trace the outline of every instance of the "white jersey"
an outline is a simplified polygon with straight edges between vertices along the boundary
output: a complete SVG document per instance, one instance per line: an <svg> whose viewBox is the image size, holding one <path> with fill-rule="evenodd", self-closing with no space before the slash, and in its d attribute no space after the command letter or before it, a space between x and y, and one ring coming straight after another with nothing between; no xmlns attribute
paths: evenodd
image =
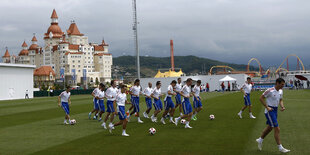
<svg viewBox="0 0 310 155"><path fill-rule="evenodd" d="M143 92L144 94L145 95L150 97L153 91L153 88L146 87L148 88L145 88Z"/></svg>
<svg viewBox="0 0 310 155"><path fill-rule="evenodd" d="M64 91L59 95L61 98L61 102L68 102L68 100L70 97L71 93L66 91Z"/></svg>
<svg viewBox="0 0 310 155"><path fill-rule="evenodd" d="M117 106L125 106L125 103L127 99L126 93L119 93L118 95L117 93L116 100Z"/></svg>
<svg viewBox="0 0 310 155"><path fill-rule="evenodd" d="M197 98L198 96L199 98L200 92L200 86L195 85L193 89L192 90Z"/></svg>
<svg viewBox="0 0 310 155"><path fill-rule="evenodd" d="M181 84L177 83L175 87L175 91L177 92L181 92L182 88L182 84L180 83Z"/></svg>
<svg viewBox="0 0 310 155"><path fill-rule="evenodd" d="M181 91L186 97L187 98L191 97L190 96L191 90L189 86L185 85L184 85Z"/></svg>
<svg viewBox="0 0 310 155"><path fill-rule="evenodd" d="M110 87L106 90L105 94L107 98L107 100L111 101L115 101L116 96L118 92L118 89L116 88Z"/></svg>
<svg viewBox="0 0 310 155"><path fill-rule="evenodd" d="M96 96L100 98L106 97L105 96L105 92L100 90L97 94ZM102 100L104 99L99 99Z"/></svg>
<svg viewBox="0 0 310 155"><path fill-rule="evenodd" d="M132 94L136 96L139 96L141 89L141 87L139 86L133 86L131 90Z"/></svg>
<svg viewBox="0 0 310 155"><path fill-rule="evenodd" d="M263 94L266 99L266 102L268 106L277 107L278 107L279 103L280 103L280 99L284 98L283 97L283 92L281 88L278 92L275 88L276 87L272 87L272 88L267 89ZM265 113L267 113L267 109L265 109Z"/></svg>
<svg viewBox="0 0 310 155"><path fill-rule="evenodd" d="M245 93L250 94L252 89L252 84L244 83L241 88L243 89Z"/></svg>
<svg viewBox="0 0 310 155"><path fill-rule="evenodd" d="M152 93L154 97L159 98L161 93L161 88L157 89L157 87L154 88Z"/></svg>
<svg viewBox="0 0 310 155"><path fill-rule="evenodd" d="M98 92L100 91L99 88L95 88L92 93L94 93L94 97L95 95L94 99L96 96L98 96Z"/></svg>
<svg viewBox="0 0 310 155"><path fill-rule="evenodd" d="M169 85L168 88L166 97L172 97L172 95L168 94L169 90L171 94L172 93L174 92L172 85Z"/></svg>

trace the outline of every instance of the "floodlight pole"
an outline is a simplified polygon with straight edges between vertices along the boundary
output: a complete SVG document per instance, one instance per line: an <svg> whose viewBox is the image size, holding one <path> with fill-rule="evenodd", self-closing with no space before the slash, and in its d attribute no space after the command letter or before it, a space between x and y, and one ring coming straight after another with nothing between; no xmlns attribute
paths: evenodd
<svg viewBox="0 0 310 155"><path fill-rule="evenodd" d="M135 43L136 57L137 73L137 78L140 79L140 60L139 55L138 40L138 32L137 28L138 30L137 24L138 26L137 19L137 15L136 4L136 0L134 0L132 1L133 5L133 25L134 37Z"/></svg>

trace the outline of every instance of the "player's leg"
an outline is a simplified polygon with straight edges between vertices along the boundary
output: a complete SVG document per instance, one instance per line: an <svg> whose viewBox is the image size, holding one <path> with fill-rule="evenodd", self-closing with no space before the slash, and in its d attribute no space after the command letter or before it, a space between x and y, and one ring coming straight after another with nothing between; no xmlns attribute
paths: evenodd
<svg viewBox="0 0 310 155"><path fill-rule="evenodd" d="M158 102L160 101L158 100L154 100L154 103L153 103L155 110L152 116L151 117L152 122L157 122L157 117L156 117L159 112L161 111L160 106Z"/></svg>
<svg viewBox="0 0 310 155"><path fill-rule="evenodd" d="M149 114L152 108L152 100L148 98L146 98L146 101L147 109L143 114L145 118L149 118L148 114Z"/></svg>
<svg viewBox="0 0 310 155"><path fill-rule="evenodd" d="M249 104L246 98L246 96L244 96L244 105L238 114L239 117L242 118L242 112L247 108Z"/></svg>
<svg viewBox="0 0 310 155"><path fill-rule="evenodd" d="M250 103L249 108L249 112L250 118L256 119L255 118L257 117L253 116L252 111L252 105Z"/></svg>
<svg viewBox="0 0 310 155"><path fill-rule="evenodd" d="M106 124L107 121L110 115L110 112L108 111L109 109L107 111L107 113L101 126L105 128L103 129L107 129Z"/></svg>
<svg viewBox="0 0 310 155"><path fill-rule="evenodd" d="M69 114L70 112L68 103L63 102L62 101L61 106L63 109L65 113L65 117L64 124L69 124L70 122L70 118Z"/></svg>
<svg viewBox="0 0 310 155"><path fill-rule="evenodd" d="M143 123L143 122L140 118L139 112L140 113L139 101L139 97L135 97L137 98L134 100L136 100L134 110L136 112L136 116L137 116L138 123Z"/></svg>

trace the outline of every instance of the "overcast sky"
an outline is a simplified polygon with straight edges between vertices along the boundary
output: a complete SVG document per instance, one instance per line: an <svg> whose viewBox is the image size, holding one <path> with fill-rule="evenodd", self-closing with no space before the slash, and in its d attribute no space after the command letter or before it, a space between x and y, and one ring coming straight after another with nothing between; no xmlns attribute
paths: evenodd
<svg viewBox="0 0 310 155"><path fill-rule="evenodd" d="M162 56L169 56L169 40L174 39L175 55L194 55L233 63L246 64L250 58L255 57L265 66L278 66L288 54L295 53L301 58L306 66L310 69L310 0L305 0L137 0L139 28L139 42L141 55ZM100 42L103 37L110 46L109 50L114 56L127 55L134 55L132 23L132 0L126 0L5 0L1 0L0 11L0 55L4 55L6 45L10 52L18 54L21 48L21 44L25 39L29 46L33 33L36 33L40 45L43 46L43 35L47 30L50 24L50 17L54 7L59 17L59 24L63 31L67 30L71 20L75 20L80 31L89 37L90 42ZM292 57L289 61L296 64L296 59Z"/></svg>

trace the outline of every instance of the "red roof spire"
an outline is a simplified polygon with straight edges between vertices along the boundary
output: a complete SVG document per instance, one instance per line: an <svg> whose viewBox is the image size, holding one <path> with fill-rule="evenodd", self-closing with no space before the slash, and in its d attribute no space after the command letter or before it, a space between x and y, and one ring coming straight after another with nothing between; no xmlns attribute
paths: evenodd
<svg viewBox="0 0 310 155"><path fill-rule="evenodd" d="M6 51L3 57L10 57L10 55L8 51L8 48L6 46Z"/></svg>
<svg viewBox="0 0 310 155"><path fill-rule="evenodd" d="M25 41L24 41L22 45L22 47L27 47L28 46Z"/></svg>
<svg viewBox="0 0 310 155"><path fill-rule="evenodd" d="M34 35L31 41L37 41L37 38L34 36L36 35Z"/></svg>
<svg viewBox="0 0 310 155"><path fill-rule="evenodd" d="M76 35L83 36L83 34L81 34L75 22L73 20L72 22L68 30L67 29L67 34L70 35Z"/></svg>
<svg viewBox="0 0 310 155"><path fill-rule="evenodd" d="M54 8L51 16L51 18L58 18L57 14Z"/></svg>

